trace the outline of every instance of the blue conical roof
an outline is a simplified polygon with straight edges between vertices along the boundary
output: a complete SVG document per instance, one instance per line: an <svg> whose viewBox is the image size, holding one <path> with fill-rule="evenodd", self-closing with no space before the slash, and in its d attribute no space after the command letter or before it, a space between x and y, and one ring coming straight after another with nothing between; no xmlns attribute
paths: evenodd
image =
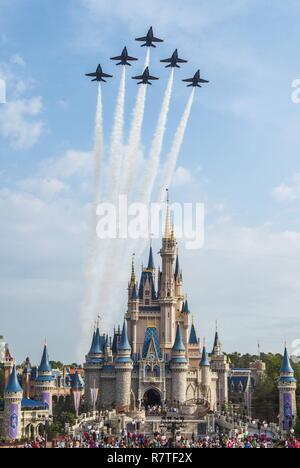
<svg viewBox="0 0 300 468"><path fill-rule="evenodd" d="M192 324L190 332L189 343L191 345L196 345L198 344L198 340L194 324Z"/></svg>
<svg viewBox="0 0 300 468"><path fill-rule="evenodd" d="M126 318L124 321L122 333L120 342L118 348L119 351L131 351L131 347L129 342L127 328L127 323Z"/></svg>
<svg viewBox="0 0 300 468"><path fill-rule="evenodd" d="M286 346L285 348L284 355L282 363L281 370L280 372L283 373L294 374L294 371L290 363L290 361L288 353Z"/></svg>
<svg viewBox="0 0 300 468"><path fill-rule="evenodd" d="M6 393L14 393L23 392L23 391L19 382L16 369L16 366L14 366L6 387L5 390Z"/></svg>
<svg viewBox="0 0 300 468"><path fill-rule="evenodd" d="M96 332L95 330L93 333L93 335L91 347L89 353L90 354L94 353L94 351L93 351L95 346Z"/></svg>
<svg viewBox="0 0 300 468"><path fill-rule="evenodd" d="M188 305L188 300L186 300L183 307L183 313L188 314L190 314L189 303Z"/></svg>
<svg viewBox="0 0 300 468"><path fill-rule="evenodd" d="M52 368L49 361L49 357L48 352L47 345L45 344L43 352L42 359L40 365L38 369L39 372L52 372Z"/></svg>
<svg viewBox="0 0 300 468"><path fill-rule="evenodd" d="M100 335L99 327L98 326L95 335L95 341L92 354L103 354L103 340L101 336Z"/></svg>
<svg viewBox="0 0 300 468"><path fill-rule="evenodd" d="M214 348L218 346L220 342L219 343L219 338L217 330L215 334L214 344Z"/></svg>
<svg viewBox="0 0 300 468"><path fill-rule="evenodd" d="M153 250L151 245L149 255L148 265L147 269L152 270L156 269L155 268L153 256Z"/></svg>
<svg viewBox="0 0 300 468"><path fill-rule="evenodd" d="M175 278L178 278L180 275L180 270L179 257L177 253L176 263L175 270Z"/></svg>
<svg viewBox="0 0 300 468"><path fill-rule="evenodd" d="M178 323L177 328L175 342L172 350L175 351L185 351L185 347L182 338L181 328L179 324Z"/></svg>
<svg viewBox="0 0 300 468"><path fill-rule="evenodd" d="M210 365L207 352L205 346L203 346L202 357L200 362L200 366L203 367L209 367Z"/></svg>
<svg viewBox="0 0 300 468"><path fill-rule="evenodd" d="M138 293L136 284L134 284L132 291L131 299L134 300L138 300Z"/></svg>

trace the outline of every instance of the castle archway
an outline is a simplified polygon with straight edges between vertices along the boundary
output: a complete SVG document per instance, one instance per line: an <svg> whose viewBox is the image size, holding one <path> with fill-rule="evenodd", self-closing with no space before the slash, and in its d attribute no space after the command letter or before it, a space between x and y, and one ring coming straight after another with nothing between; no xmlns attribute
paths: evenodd
<svg viewBox="0 0 300 468"><path fill-rule="evenodd" d="M159 390L155 388L150 388L145 392L143 400L144 402L145 407L149 407L160 406L162 405L161 394Z"/></svg>

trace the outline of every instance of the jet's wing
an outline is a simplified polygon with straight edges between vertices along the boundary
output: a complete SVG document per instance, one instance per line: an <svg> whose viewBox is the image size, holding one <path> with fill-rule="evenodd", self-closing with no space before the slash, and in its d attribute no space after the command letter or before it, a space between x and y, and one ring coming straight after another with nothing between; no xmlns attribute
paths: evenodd
<svg viewBox="0 0 300 468"><path fill-rule="evenodd" d="M193 83L194 79L192 78L190 79L183 79L182 81L184 82Z"/></svg>
<svg viewBox="0 0 300 468"><path fill-rule="evenodd" d="M186 63L189 61L182 59L178 58L177 61L179 63Z"/></svg>
<svg viewBox="0 0 300 468"><path fill-rule="evenodd" d="M134 57L129 56L128 55L127 60L135 61L139 60L138 59Z"/></svg>
<svg viewBox="0 0 300 468"><path fill-rule="evenodd" d="M114 76L104 73L102 73L102 77L111 78Z"/></svg>
<svg viewBox="0 0 300 468"><path fill-rule="evenodd" d="M164 40L154 37L152 39L153 42L164 42Z"/></svg>
<svg viewBox="0 0 300 468"><path fill-rule="evenodd" d="M148 79L151 80L159 80L159 78L149 75Z"/></svg>
<svg viewBox="0 0 300 468"><path fill-rule="evenodd" d="M200 82L203 83L209 83L209 81L207 80L203 80L205 79L200 78Z"/></svg>
<svg viewBox="0 0 300 468"><path fill-rule="evenodd" d="M110 60L119 60L119 61L123 59L123 57L121 56L117 56L115 57L111 57Z"/></svg>
<svg viewBox="0 0 300 468"><path fill-rule="evenodd" d="M89 74L85 74L85 76L92 77L96 77L97 75L97 73L87 73Z"/></svg>
<svg viewBox="0 0 300 468"><path fill-rule="evenodd" d="M164 60L160 60L160 62L165 63L171 63L172 61L172 59L162 59Z"/></svg>
<svg viewBox="0 0 300 468"><path fill-rule="evenodd" d="M139 37L141 38L137 38L134 40L139 41L146 42L147 41L147 37Z"/></svg>
<svg viewBox="0 0 300 468"><path fill-rule="evenodd" d="M143 80L144 76L143 75L140 75L132 77L132 79Z"/></svg>

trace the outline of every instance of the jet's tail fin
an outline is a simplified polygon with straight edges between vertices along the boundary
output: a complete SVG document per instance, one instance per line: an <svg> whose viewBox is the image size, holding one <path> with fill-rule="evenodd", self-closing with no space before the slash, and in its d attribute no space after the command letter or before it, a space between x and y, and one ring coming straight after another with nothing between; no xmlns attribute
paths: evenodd
<svg viewBox="0 0 300 468"><path fill-rule="evenodd" d="M192 84L188 84L190 85L187 85L187 87L191 87L195 85ZM197 86L198 86L198 85L197 84Z"/></svg>
<svg viewBox="0 0 300 468"><path fill-rule="evenodd" d="M170 65L166 65L166 68L168 68L172 67L172 64L168 64Z"/></svg>
<svg viewBox="0 0 300 468"><path fill-rule="evenodd" d="M151 47L156 48L156 44L155 46L152 42Z"/></svg>
<svg viewBox="0 0 300 468"><path fill-rule="evenodd" d="M94 82L97 81L97 78L96 78L90 81Z"/></svg>
<svg viewBox="0 0 300 468"><path fill-rule="evenodd" d="M200 88L203 87L201 85L197 84L196 86Z"/></svg>
<svg viewBox="0 0 300 468"><path fill-rule="evenodd" d="M177 68L182 68L177 64L174 66Z"/></svg>
<svg viewBox="0 0 300 468"><path fill-rule="evenodd" d="M102 78L99 80L106 83L107 81Z"/></svg>

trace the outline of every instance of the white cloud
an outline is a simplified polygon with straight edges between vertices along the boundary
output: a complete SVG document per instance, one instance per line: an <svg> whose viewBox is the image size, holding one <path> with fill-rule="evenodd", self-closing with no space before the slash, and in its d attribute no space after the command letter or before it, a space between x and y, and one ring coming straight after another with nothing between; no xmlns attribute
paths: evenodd
<svg viewBox="0 0 300 468"><path fill-rule="evenodd" d="M76 176L84 177L91 176L92 172L92 152L87 152L72 150L68 150L65 154L59 157L55 158L49 159L41 164L40 170L42 174L52 177L56 177L66 179Z"/></svg>
<svg viewBox="0 0 300 468"><path fill-rule="evenodd" d="M37 143L39 139L45 130L45 125L43 121L38 118L42 111L43 108L42 97L34 97L29 99L20 99L9 102L0 109L0 135L9 140L10 146L14 149L26 149L30 148Z"/></svg>
<svg viewBox="0 0 300 468"><path fill-rule="evenodd" d="M64 193L68 191L70 187L62 181L56 178L42 178L36 177L38 178L28 178L21 181L18 184L21 190L30 193L38 194L43 197L44 196L50 196L50 197Z"/></svg>
<svg viewBox="0 0 300 468"><path fill-rule="evenodd" d="M21 66L25 66L26 64L26 63L22 56L18 54L14 54L11 58L10 60L12 64Z"/></svg>
<svg viewBox="0 0 300 468"><path fill-rule="evenodd" d="M277 201L282 202L293 202L300 199L300 173L298 173L294 175L290 184L287 184L283 182L278 186L274 188L272 192L273 196Z"/></svg>
<svg viewBox="0 0 300 468"><path fill-rule="evenodd" d="M193 181L193 178L191 172L187 168L180 166L176 169L176 171L174 175L172 184L174 188L182 186L189 184Z"/></svg>

